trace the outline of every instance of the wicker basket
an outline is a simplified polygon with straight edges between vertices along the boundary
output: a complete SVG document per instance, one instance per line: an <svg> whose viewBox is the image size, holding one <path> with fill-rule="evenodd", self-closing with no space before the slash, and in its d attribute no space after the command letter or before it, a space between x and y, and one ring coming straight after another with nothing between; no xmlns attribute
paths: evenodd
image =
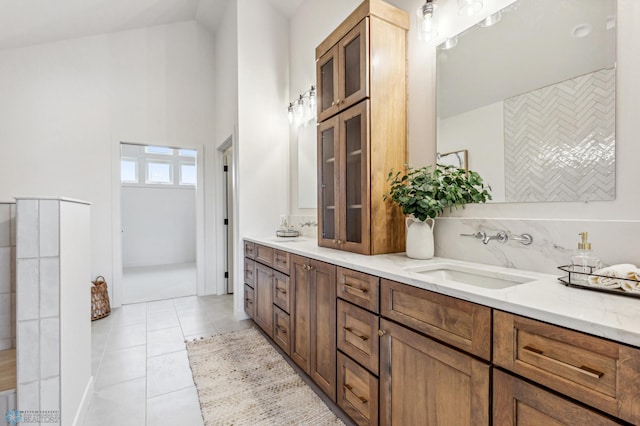
<svg viewBox="0 0 640 426"><path fill-rule="evenodd" d="M93 287L91 287L91 319L92 321L103 318L109 315L111 311L107 286L106 280L102 276L98 276L93 282L92 280Z"/></svg>

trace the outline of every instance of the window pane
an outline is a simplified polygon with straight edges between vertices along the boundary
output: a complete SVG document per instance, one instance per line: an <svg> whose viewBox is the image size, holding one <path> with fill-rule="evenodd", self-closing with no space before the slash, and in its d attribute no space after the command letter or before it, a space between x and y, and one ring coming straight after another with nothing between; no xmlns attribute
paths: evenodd
<svg viewBox="0 0 640 426"><path fill-rule="evenodd" d="M170 184L172 183L171 168L171 164L167 163L153 162L149 162L147 165L147 183L153 183Z"/></svg>
<svg viewBox="0 0 640 426"><path fill-rule="evenodd" d="M138 183L137 174L137 160L124 160L124 158L121 162L121 182L132 183Z"/></svg>
<svg viewBox="0 0 640 426"><path fill-rule="evenodd" d="M151 146L146 146L145 149L145 153L156 154L169 155L173 155L174 151L172 148L163 147Z"/></svg>
<svg viewBox="0 0 640 426"><path fill-rule="evenodd" d="M195 185L197 180L196 175L196 168L195 164L181 164L181 168L180 185Z"/></svg>
<svg viewBox="0 0 640 426"><path fill-rule="evenodd" d="M196 157L197 153L197 151L196 150L186 149L180 149L179 152L179 156L192 157Z"/></svg>

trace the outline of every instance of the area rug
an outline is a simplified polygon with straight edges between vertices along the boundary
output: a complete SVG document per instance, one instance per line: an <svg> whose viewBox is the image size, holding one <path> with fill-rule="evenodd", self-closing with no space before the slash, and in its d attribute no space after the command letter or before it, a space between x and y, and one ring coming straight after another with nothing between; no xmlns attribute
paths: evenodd
<svg viewBox="0 0 640 426"><path fill-rule="evenodd" d="M219 335L201 340L187 342L187 350L205 425L269 425L345 425L304 382L287 362L271 345L259 331L252 328Z"/></svg>

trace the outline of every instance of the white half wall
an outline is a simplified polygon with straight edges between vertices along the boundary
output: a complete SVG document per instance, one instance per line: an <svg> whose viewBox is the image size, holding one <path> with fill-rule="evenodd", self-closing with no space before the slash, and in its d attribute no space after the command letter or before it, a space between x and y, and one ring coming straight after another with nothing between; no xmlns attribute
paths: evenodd
<svg viewBox="0 0 640 426"><path fill-rule="evenodd" d="M196 262L196 208L195 189L177 188L166 188L134 187L124 186L122 190L122 221L123 267L163 265Z"/></svg>

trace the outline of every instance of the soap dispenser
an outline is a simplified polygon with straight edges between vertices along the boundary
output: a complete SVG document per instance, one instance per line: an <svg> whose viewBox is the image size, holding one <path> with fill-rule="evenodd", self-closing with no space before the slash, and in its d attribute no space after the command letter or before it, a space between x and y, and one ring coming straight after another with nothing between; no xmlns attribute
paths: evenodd
<svg viewBox="0 0 640 426"><path fill-rule="evenodd" d="M581 235L581 241L578 245L578 249L575 254L571 258L572 269L571 280L574 283L583 284L588 282L588 274L590 274L601 267L601 262L599 258L595 256L591 250L591 245L588 241L588 232L582 232L577 235Z"/></svg>

